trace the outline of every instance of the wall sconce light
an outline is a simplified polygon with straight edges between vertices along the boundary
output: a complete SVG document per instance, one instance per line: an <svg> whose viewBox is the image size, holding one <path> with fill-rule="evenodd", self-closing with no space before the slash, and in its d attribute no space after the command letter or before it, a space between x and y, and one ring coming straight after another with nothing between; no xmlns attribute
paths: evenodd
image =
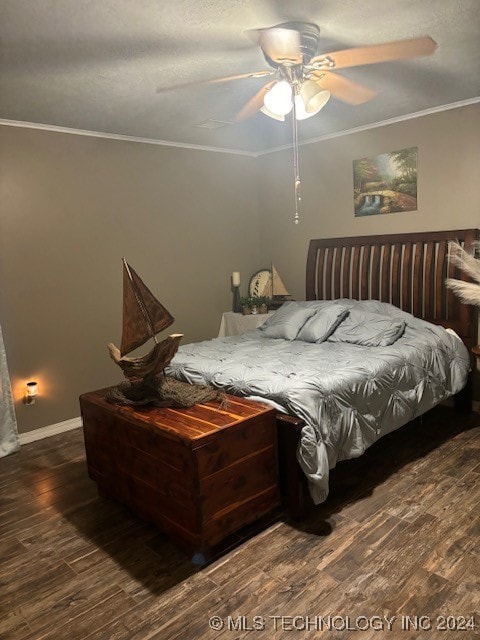
<svg viewBox="0 0 480 640"><path fill-rule="evenodd" d="M26 405L34 404L38 395L38 383L35 381L30 381L26 383L26 392L24 401Z"/></svg>

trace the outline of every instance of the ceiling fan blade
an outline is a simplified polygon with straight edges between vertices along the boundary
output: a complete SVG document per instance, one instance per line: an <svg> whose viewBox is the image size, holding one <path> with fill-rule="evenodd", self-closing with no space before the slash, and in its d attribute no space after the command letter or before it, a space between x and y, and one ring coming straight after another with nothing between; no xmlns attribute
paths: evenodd
<svg viewBox="0 0 480 640"><path fill-rule="evenodd" d="M421 38L411 39L376 45L372 45L333 52L316 56L310 62L310 64L320 64L325 60L334 62L332 68L343 68L370 64L388 61L431 55L435 50L437 46L436 42L430 37L423 37Z"/></svg>
<svg viewBox="0 0 480 640"><path fill-rule="evenodd" d="M312 79L323 89L329 90L331 94L342 101L352 105L361 104L370 100L376 95L376 92L345 77L328 71L322 70L311 74Z"/></svg>
<svg viewBox="0 0 480 640"><path fill-rule="evenodd" d="M252 72L230 76L205 80L195 81L185 83L177 84L173 86L165 87L157 87L157 93L160 93L174 90L180 88L184 88L202 85L215 84L253 77L254 78L272 75L276 72L272 70L264 70L262 71Z"/></svg>
<svg viewBox="0 0 480 640"><path fill-rule="evenodd" d="M247 78L254 77L254 78L268 76L272 75L276 72L273 70L262 70L264 71L253 72L235 75L221 78L213 79L205 81L206 84L215 84L234 80Z"/></svg>
<svg viewBox="0 0 480 640"><path fill-rule="evenodd" d="M300 47L300 34L297 30L278 27L270 28L249 31L249 36L256 40L268 57L275 62L283 64L286 63L301 64L303 59Z"/></svg>
<svg viewBox="0 0 480 640"><path fill-rule="evenodd" d="M238 123L243 121L255 115L259 110L262 106L265 95L275 83L275 81L272 81L263 86L242 108L235 116L234 121Z"/></svg>

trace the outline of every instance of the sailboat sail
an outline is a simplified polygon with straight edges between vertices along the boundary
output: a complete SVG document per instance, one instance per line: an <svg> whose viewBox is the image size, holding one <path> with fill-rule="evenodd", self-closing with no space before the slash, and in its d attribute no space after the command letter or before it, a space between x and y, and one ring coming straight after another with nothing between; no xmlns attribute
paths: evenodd
<svg viewBox="0 0 480 640"><path fill-rule="evenodd" d="M142 345L148 340L155 337L155 334L167 328L175 321L168 311L154 296L131 266L124 259L123 298L123 320L121 350L122 357Z"/></svg>
<svg viewBox="0 0 480 640"><path fill-rule="evenodd" d="M277 270L272 263L269 277L265 281L262 288L258 291L258 295L262 297L266 297L270 299L274 298L276 296L288 296L290 295L280 277Z"/></svg>
<svg viewBox="0 0 480 640"><path fill-rule="evenodd" d="M286 288L277 271L273 263L271 267L272 277L272 297L277 296L288 296L290 295Z"/></svg>

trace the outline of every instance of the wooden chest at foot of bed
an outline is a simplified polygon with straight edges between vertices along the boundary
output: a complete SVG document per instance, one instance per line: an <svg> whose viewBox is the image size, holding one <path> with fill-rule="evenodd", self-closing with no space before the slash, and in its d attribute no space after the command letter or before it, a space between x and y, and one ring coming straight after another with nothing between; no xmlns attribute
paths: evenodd
<svg viewBox="0 0 480 640"><path fill-rule="evenodd" d="M100 494L125 504L140 517L155 524L201 563L211 548L227 536L277 507L279 503L275 410L267 405L227 395L227 405L221 408L214 402L198 405L188 409L143 408L114 405L105 400L106 390L83 394L80 398L89 475L97 483Z"/></svg>

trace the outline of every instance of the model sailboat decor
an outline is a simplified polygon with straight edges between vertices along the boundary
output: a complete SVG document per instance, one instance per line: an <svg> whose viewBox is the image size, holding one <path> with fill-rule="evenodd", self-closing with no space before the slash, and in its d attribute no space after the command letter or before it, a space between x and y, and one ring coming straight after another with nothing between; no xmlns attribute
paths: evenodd
<svg viewBox="0 0 480 640"><path fill-rule="evenodd" d="M276 269L272 263L270 270L266 269L259 271L252 276L249 286L249 295L253 297L264 297L268 299L268 308L277 308L291 297Z"/></svg>
<svg viewBox="0 0 480 640"><path fill-rule="evenodd" d="M185 407L215 399L223 400L223 394L209 387L188 384L166 377L164 371L176 353L183 335L176 333L159 342L156 335L173 324L174 318L164 306L159 302L123 257L123 318L121 348L119 350L112 342L107 345L113 361L120 366L127 380L110 390L107 396L108 400L117 404L169 406ZM145 344L151 338L156 345L146 355L138 357L128 357L129 353Z"/></svg>

